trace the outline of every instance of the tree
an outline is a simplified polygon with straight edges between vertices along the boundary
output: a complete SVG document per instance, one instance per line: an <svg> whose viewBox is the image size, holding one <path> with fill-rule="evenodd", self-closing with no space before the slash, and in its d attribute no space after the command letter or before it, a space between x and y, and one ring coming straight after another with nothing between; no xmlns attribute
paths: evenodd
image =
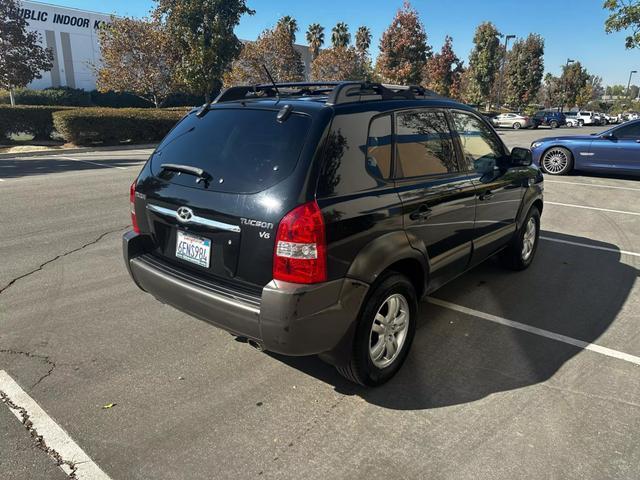
<svg viewBox="0 0 640 480"><path fill-rule="evenodd" d="M383 34L380 43L380 53L377 60L376 67L377 73L387 82L402 84L420 84L422 80L422 73L427 60L431 55L431 49L427 44L427 35L416 10L412 8L409 2L405 1L402 8L398 10L394 19L391 24Z"/></svg>
<svg viewBox="0 0 640 480"><path fill-rule="evenodd" d="M583 96L585 92L581 92L586 86L590 76L585 68L583 68L580 62L576 62L567 66L563 66L563 72L560 78L560 82L563 92L562 99L563 97L562 106L569 106L570 108L576 105L579 95Z"/></svg>
<svg viewBox="0 0 640 480"><path fill-rule="evenodd" d="M206 101L210 100L211 94L220 87L222 77L242 49L242 44L233 32L243 14L253 15L254 11L248 8L245 0L157 0L157 5L154 16L163 22L176 40L182 56L181 62L176 72L179 78L192 93L204 95Z"/></svg>
<svg viewBox="0 0 640 480"><path fill-rule="evenodd" d="M449 97L458 97L460 93L461 78L463 71L463 63L456 55L453 50L451 36L446 36L445 41L439 53L435 54L427 60L422 76L425 87L432 90L441 95Z"/></svg>
<svg viewBox="0 0 640 480"><path fill-rule="evenodd" d="M544 73L544 40L540 35L531 34L525 39L517 39L507 56L506 71L506 99L508 104L517 109L521 109L533 101L536 97L541 86Z"/></svg>
<svg viewBox="0 0 640 480"><path fill-rule="evenodd" d="M292 16L287 15L282 17L278 21L278 26L283 28L288 32L292 39L292 43L295 43L296 39L296 35L298 28L297 21Z"/></svg>
<svg viewBox="0 0 640 480"><path fill-rule="evenodd" d="M607 33L618 32L624 30L630 30L630 34L625 38L625 44L627 49L636 48L640 47L640 0L606 0L604 3L604 8L609 10L611 14L605 22L605 29Z"/></svg>
<svg viewBox="0 0 640 480"><path fill-rule="evenodd" d="M24 87L35 79L42 77L41 71L49 71L53 66L53 52L49 49L43 49L40 45L40 35L36 32L30 32L26 31L27 21L21 16L19 4L14 0L3 0L0 4L0 87L9 91L12 106L16 106L13 93L13 89L17 87Z"/></svg>
<svg viewBox="0 0 640 480"><path fill-rule="evenodd" d="M347 47L351 40L351 35L348 30L348 25L343 22L339 22L332 30L332 35L331 40L334 48L339 47Z"/></svg>
<svg viewBox="0 0 640 480"><path fill-rule="evenodd" d="M479 94L480 101L485 104L488 108L491 102L491 93L500 68L502 58L503 50L500 44L500 40L501 34L491 22L484 22L477 27L473 40L474 46L469 59L470 80Z"/></svg>
<svg viewBox="0 0 640 480"><path fill-rule="evenodd" d="M245 44L237 60L233 62L231 70L224 77L225 86L262 83L267 81L263 65L267 67L274 79L280 82L295 82L304 80L304 65L301 55L294 47L289 27L286 22L279 22L274 29L263 31L255 42L249 42Z"/></svg>
<svg viewBox="0 0 640 480"><path fill-rule="evenodd" d="M360 26L356 32L355 41L356 50L362 55L368 55L368 53L371 43L372 36L369 28L365 26Z"/></svg>
<svg viewBox="0 0 640 480"><path fill-rule="evenodd" d="M356 80L367 80L369 74L365 58L363 58L355 48L351 46L339 46L322 50L313 62L311 68L311 76L314 81L333 81Z"/></svg>
<svg viewBox="0 0 640 480"><path fill-rule="evenodd" d="M325 38L324 29L319 23L310 24L306 33L306 38L309 48L311 52L312 60L315 59L318 55L322 46L324 45Z"/></svg>
<svg viewBox="0 0 640 480"><path fill-rule="evenodd" d="M634 99L638 98L640 94L640 87L636 85L631 85L629 89L628 96L629 98Z"/></svg>
<svg viewBox="0 0 640 480"><path fill-rule="evenodd" d="M113 18L111 23L103 27L99 32L102 62L97 68L97 87L99 91L131 92L154 104L156 108L161 106L169 95L175 91L176 86L175 73L180 61L180 56L173 38L157 20L138 20L130 18Z"/></svg>
<svg viewBox="0 0 640 480"><path fill-rule="evenodd" d="M542 103L547 108L559 107L562 102L563 89L560 78L549 73L547 73L544 78L541 90L539 91L538 98L539 103Z"/></svg>

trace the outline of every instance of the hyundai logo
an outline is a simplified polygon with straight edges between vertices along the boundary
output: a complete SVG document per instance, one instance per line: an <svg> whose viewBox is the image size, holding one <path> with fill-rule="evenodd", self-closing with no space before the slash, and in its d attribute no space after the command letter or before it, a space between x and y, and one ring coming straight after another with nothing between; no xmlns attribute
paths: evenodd
<svg viewBox="0 0 640 480"><path fill-rule="evenodd" d="M182 222L188 222L194 216L193 212L190 208L182 206L177 209L176 214L177 219Z"/></svg>

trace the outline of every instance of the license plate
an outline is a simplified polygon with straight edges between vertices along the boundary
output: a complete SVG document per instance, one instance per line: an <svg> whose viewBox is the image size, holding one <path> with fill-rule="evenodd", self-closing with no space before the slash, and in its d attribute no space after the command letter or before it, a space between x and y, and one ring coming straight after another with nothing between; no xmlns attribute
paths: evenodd
<svg viewBox="0 0 640 480"><path fill-rule="evenodd" d="M203 267L208 268L210 264L211 240L186 233L181 231L177 231L176 257Z"/></svg>

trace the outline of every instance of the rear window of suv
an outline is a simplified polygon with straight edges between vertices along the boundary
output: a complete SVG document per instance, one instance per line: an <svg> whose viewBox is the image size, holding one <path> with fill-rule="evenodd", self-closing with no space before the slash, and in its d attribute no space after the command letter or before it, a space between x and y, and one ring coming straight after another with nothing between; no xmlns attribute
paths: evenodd
<svg viewBox="0 0 640 480"><path fill-rule="evenodd" d="M242 109L212 109L202 117L191 114L181 121L164 139L153 154L151 167L154 174L166 180L187 186L231 193L246 193L262 191L285 179L294 169L305 141L311 121L309 116L295 113L282 123L276 121L277 111ZM212 177L208 186L196 182L197 178L191 175L162 169L162 163L185 165L202 169Z"/></svg>

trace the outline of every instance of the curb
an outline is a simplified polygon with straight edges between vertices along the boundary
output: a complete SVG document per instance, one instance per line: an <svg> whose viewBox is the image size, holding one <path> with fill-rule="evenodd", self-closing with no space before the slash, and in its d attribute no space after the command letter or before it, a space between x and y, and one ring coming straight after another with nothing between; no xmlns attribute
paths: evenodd
<svg viewBox="0 0 640 480"><path fill-rule="evenodd" d="M35 156L44 156L42 155L50 156L92 152L111 151L121 151L143 149L155 148L158 144L141 144L137 145L118 146L106 147L85 147L71 148L52 150L46 150L27 152L4 153L0 153L0 159L28 157Z"/></svg>

